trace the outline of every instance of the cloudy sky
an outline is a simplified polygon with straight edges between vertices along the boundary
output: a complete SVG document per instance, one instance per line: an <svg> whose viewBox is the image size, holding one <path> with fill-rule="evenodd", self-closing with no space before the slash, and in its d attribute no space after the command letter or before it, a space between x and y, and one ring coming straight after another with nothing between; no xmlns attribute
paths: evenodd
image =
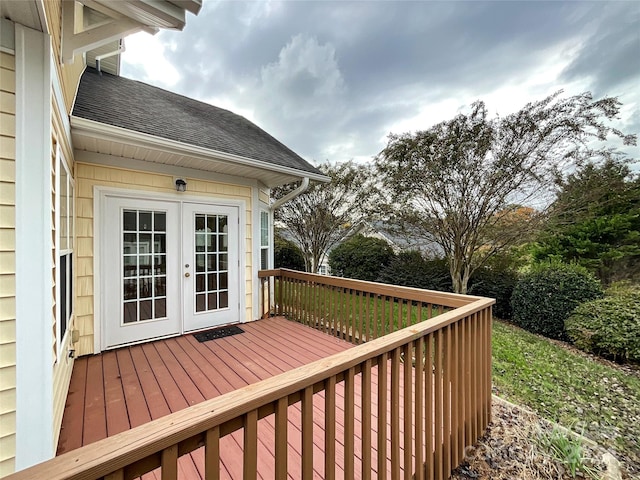
<svg viewBox="0 0 640 480"><path fill-rule="evenodd" d="M640 133L640 2L497 2L267 1L251 2L206 0L198 17L188 15L186 28L181 32L163 31L154 36L142 33L127 38L121 74L234 111L259 125L309 161L368 161L385 146L387 134L425 129L466 109L474 100L483 99L492 113L505 115L563 88L567 95L590 91L596 96L618 96L625 106L616 125L626 133ZM640 147L623 147L628 156L640 159Z"/></svg>

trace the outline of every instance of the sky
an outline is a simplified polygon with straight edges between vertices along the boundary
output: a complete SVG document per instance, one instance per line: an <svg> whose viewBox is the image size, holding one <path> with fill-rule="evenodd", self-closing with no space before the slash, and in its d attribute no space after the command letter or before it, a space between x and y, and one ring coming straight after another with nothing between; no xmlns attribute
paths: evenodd
<svg viewBox="0 0 640 480"><path fill-rule="evenodd" d="M615 125L625 133L640 134L640 1L592 2L532 2L320 1L227 1L205 0L198 16L189 15L183 32L162 31L154 36L144 33L128 36L120 74L224 108L251 120L311 163L349 161L368 162L386 146L388 134L424 130L469 109L471 102L483 100L492 114L506 115L563 88L565 96L591 91L595 97L616 96L624 105ZM640 147L624 147L617 141L614 145L630 157L640 159Z"/></svg>

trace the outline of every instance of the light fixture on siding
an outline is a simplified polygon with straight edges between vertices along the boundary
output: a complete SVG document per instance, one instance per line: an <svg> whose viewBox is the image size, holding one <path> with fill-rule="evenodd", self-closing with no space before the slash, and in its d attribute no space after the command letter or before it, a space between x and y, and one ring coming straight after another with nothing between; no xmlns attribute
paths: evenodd
<svg viewBox="0 0 640 480"><path fill-rule="evenodd" d="M175 180L175 183L176 191L180 192L184 192L186 191L187 183L184 179L180 178L179 178Z"/></svg>

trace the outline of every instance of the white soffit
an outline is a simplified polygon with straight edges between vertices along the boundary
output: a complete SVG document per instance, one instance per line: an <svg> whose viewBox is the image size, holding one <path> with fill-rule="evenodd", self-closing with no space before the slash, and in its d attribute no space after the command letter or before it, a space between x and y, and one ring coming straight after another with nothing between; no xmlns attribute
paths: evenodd
<svg viewBox="0 0 640 480"><path fill-rule="evenodd" d="M216 152L198 147L155 137L101 124L71 116L71 129L75 160L91 163L101 163L101 158L109 157L142 161L152 164L160 164L218 173L226 175L259 180L263 184L271 188L308 177L312 180L325 182L330 181L328 177L281 166L269 164L221 152Z"/></svg>

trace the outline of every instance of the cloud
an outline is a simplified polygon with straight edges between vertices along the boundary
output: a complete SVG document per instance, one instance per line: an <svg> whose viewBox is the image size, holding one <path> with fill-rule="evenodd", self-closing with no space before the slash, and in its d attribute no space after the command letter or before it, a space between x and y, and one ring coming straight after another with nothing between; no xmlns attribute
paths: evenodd
<svg viewBox="0 0 640 480"><path fill-rule="evenodd" d="M625 106L619 126L637 129L640 104L639 2L388 2L358 1L252 2L206 1L198 17L190 17L183 32L161 32L147 54L156 64L155 72L137 62L123 71L189 96L221 106L246 116L308 160L368 160L383 148L388 133L420 129L449 118L479 98L485 101L490 111L504 115L522 107L526 102L541 99L561 88L569 95L592 89L595 95L619 95ZM640 157L640 150L631 148L628 154ZM179 75L171 76L172 67Z"/></svg>

